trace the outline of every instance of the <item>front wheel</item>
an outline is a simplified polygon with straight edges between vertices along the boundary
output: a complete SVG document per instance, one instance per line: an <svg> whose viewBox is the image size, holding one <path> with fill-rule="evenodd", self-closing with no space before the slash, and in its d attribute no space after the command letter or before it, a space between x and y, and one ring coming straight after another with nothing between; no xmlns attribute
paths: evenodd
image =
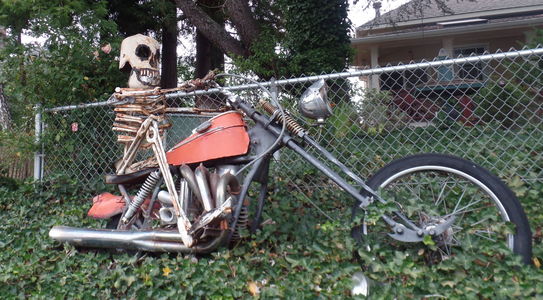
<svg viewBox="0 0 543 300"><path fill-rule="evenodd" d="M409 228L434 228L452 219L452 225L438 235L425 237L424 243L432 246L426 252L426 261L432 263L449 258L460 253L482 253L488 256L498 244L506 246L522 257L523 262L530 263L531 257L531 232L527 218L518 200L513 193L500 179L481 167L469 161L449 155L433 154L423 154L407 157L394 161L377 172L367 183L373 189L386 201L393 204L392 212L386 214L389 218ZM403 243L389 237L391 244L406 249L411 248L420 253L420 243ZM384 233L391 228L375 226L374 230ZM361 229L353 231L361 236ZM361 209L353 209L356 214Z"/></svg>

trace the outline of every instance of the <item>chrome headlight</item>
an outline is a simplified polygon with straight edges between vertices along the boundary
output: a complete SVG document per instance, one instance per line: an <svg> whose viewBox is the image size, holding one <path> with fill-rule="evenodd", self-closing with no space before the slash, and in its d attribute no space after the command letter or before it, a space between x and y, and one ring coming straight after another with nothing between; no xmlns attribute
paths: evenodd
<svg viewBox="0 0 543 300"><path fill-rule="evenodd" d="M320 122L323 122L325 118L329 117L332 113L327 97L327 86L324 80L322 79L312 84L308 89L304 92L299 101L299 110L303 116L309 118L314 119Z"/></svg>

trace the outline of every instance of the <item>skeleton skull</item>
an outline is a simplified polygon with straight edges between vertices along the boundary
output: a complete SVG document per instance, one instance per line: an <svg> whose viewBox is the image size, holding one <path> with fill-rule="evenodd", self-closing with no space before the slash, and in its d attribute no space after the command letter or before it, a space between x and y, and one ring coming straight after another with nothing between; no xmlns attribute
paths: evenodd
<svg viewBox="0 0 543 300"><path fill-rule="evenodd" d="M160 60L160 44L153 38L141 34L137 34L126 38L122 41L119 65L119 69L125 71L130 71L130 75L128 85L131 88L150 88L160 85L159 58Z"/></svg>

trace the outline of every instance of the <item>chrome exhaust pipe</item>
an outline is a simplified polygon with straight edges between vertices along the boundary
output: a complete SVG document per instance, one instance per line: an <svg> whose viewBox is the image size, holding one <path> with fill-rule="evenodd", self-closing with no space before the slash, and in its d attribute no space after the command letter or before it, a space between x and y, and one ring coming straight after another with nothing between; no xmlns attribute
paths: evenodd
<svg viewBox="0 0 543 300"><path fill-rule="evenodd" d="M193 172L189 166L184 164L179 169L182 176L186 181L191 191L196 197L199 202L203 205L203 203L201 193L196 180L194 172Z"/></svg>
<svg viewBox="0 0 543 300"><path fill-rule="evenodd" d="M237 195L241 192L241 187L237 179L232 173L226 173L221 176L217 186L216 193L216 202L215 204L217 208L222 205L226 201L227 197L227 193L228 189L226 188L230 187L230 191L232 195Z"/></svg>
<svg viewBox="0 0 543 300"><path fill-rule="evenodd" d="M194 174L202 199L204 209L206 212L211 211L214 207L215 202L212 198L212 195L210 189L208 180L209 176L208 170L201 163L195 170Z"/></svg>
<svg viewBox="0 0 543 300"><path fill-rule="evenodd" d="M55 226L49 231L49 236L53 239L60 242L65 242L78 247L107 248L148 251L151 252L176 252L188 254L201 254L210 253L221 245L227 236L228 231L224 231L216 238L207 243L195 245L189 248L182 243L180 235L177 231L161 231L157 230L139 231L128 231L104 229L99 229L81 228L62 226Z"/></svg>
<svg viewBox="0 0 543 300"><path fill-rule="evenodd" d="M159 209L159 216L161 221L165 224L175 224L177 223L177 219L174 208L172 207L163 207Z"/></svg>

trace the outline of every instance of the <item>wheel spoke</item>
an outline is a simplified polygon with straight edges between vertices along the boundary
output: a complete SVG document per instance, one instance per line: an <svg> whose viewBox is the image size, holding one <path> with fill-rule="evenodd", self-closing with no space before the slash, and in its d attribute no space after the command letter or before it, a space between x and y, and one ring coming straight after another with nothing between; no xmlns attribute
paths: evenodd
<svg viewBox="0 0 543 300"><path fill-rule="evenodd" d="M480 231L487 234L488 236L483 235L485 234L480 234L479 231L475 231L473 234L487 240L494 242L496 242L496 239L491 238L490 236L491 232L489 230L487 231Z"/></svg>
<svg viewBox="0 0 543 300"><path fill-rule="evenodd" d="M482 208L480 208L468 210L467 209L472 206L482 201L483 200L477 200L477 201L473 203L473 202L468 205L457 211L453 211L453 212L442 217L445 218L449 217L453 215L457 215L461 213L464 214L468 213L469 212L475 211Z"/></svg>
<svg viewBox="0 0 543 300"><path fill-rule="evenodd" d="M422 154L398 160L386 166L368 181L369 186L379 191L385 201L393 201L398 205L393 217L396 221L412 228L419 228L429 231L454 217L454 223L439 235L432 237L438 249L424 251L424 260L431 263L454 255L462 250L471 251L484 251L479 242L505 244L511 249L518 244L516 236L522 236L521 240L530 242L529 229L519 204L514 196L501 181L490 175L483 169L470 162L455 157L433 154ZM517 233L514 235L498 229L504 222L513 222ZM530 257L530 245L525 244L517 249L527 262ZM404 243L396 241L391 245L417 251L418 247L406 247ZM383 226L383 234L389 233ZM393 197L386 197L389 193Z"/></svg>
<svg viewBox="0 0 543 300"><path fill-rule="evenodd" d="M439 199L442 199L442 196L445 190L447 182L445 181L444 181L439 194L435 204L437 207L442 200ZM446 206L445 204L445 206L444 206L446 211ZM444 212L448 213L447 212L447 211Z"/></svg>
<svg viewBox="0 0 543 300"><path fill-rule="evenodd" d="M465 194L466 190L464 189L461 196L459 198L453 210L453 213L457 211L457 209L461 202Z"/></svg>

